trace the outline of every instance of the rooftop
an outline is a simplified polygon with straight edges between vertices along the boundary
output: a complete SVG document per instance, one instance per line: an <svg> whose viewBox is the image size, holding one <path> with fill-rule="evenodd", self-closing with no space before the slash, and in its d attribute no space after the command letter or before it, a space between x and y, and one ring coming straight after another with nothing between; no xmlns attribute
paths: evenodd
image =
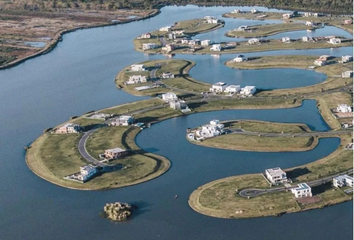
<svg viewBox="0 0 354 240"><path fill-rule="evenodd" d="M286 173L280 168L278 167L274 168L268 169L265 170L272 176L277 175L281 175Z"/></svg>
<svg viewBox="0 0 354 240"><path fill-rule="evenodd" d="M125 152L127 150L120 148L115 148L111 149L109 149L105 150L113 153Z"/></svg>
<svg viewBox="0 0 354 240"><path fill-rule="evenodd" d="M310 189L309 185L306 183L301 183L297 185L299 186L294 189L298 190L301 190Z"/></svg>

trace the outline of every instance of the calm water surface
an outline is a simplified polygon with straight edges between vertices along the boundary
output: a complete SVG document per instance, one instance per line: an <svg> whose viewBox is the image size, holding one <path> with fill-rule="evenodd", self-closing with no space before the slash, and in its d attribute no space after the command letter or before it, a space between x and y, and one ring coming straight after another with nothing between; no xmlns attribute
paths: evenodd
<svg viewBox="0 0 354 240"><path fill-rule="evenodd" d="M133 51L132 39L140 34L181 20L208 15L220 15L234 8L203 8L188 6L164 8L161 14L151 19L123 25L79 31L65 35L64 40L50 53L33 59L13 68L0 71L0 157L1 161L0 176L0 239L123 239L310 239L352 239L352 202L337 205L325 209L286 215L279 218L266 218L243 220L225 220L203 216L191 210L187 203L189 194L200 185L219 178L239 174L258 172L270 166L290 167L313 161L329 154L339 146L339 140L335 138L321 139L318 147L311 151L295 153L262 153L216 150L189 144L185 139L185 129L203 124L213 118L225 119L257 119L274 121L307 123L312 129L320 131L329 129L320 116L314 101L305 101L302 107L293 109L273 110L239 110L204 113L164 121L142 132L137 138L137 142L142 148L169 157L173 167L161 177L140 185L108 191L77 191L61 188L36 177L27 167L24 160L25 153L23 147L36 139L44 129L58 124L74 116L93 110L142 99L115 89L114 78L118 71L135 62L165 57L161 56L147 56ZM100 218L98 214L105 203L113 201L126 201L138 204L140 209L134 220L120 224L114 224ZM232 54L215 60L209 56L195 56L198 66L190 73L196 78L207 82L213 80L200 73L202 67L215 68L219 73L216 78L229 81L238 81L231 72L224 75L218 69ZM352 47L333 50L327 49L300 51L284 51L261 53L257 55L282 54L330 54L338 56L352 53ZM251 75L242 72L245 82L257 75L257 71ZM175 201L174 194L181 196ZM314 76L309 76L308 85ZM266 80L271 84L271 77Z"/></svg>

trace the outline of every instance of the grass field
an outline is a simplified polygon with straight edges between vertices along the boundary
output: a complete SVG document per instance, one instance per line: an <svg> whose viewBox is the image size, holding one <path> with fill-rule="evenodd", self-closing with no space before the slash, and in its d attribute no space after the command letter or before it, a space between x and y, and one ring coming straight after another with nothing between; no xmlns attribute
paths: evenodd
<svg viewBox="0 0 354 240"><path fill-rule="evenodd" d="M298 133L307 132L311 131L309 127L305 124L297 123L299 124L291 123L285 123L269 122L253 120L239 120L235 121L227 121L222 123L228 128L233 129L242 129L245 131L255 132L270 133Z"/></svg>
<svg viewBox="0 0 354 240"><path fill-rule="evenodd" d="M193 19L191 20L187 20L178 22L173 26L172 30L185 30L184 34L197 34L207 32L215 29L220 27L224 25L223 23L211 24L206 23L205 24L204 19Z"/></svg>

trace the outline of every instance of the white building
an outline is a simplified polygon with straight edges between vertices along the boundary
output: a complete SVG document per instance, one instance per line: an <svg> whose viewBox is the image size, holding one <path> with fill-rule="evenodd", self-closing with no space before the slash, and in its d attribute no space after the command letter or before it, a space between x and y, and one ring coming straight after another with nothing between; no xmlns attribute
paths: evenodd
<svg viewBox="0 0 354 240"><path fill-rule="evenodd" d="M251 10L251 13L255 14L260 12L258 10L254 8L254 9Z"/></svg>
<svg viewBox="0 0 354 240"><path fill-rule="evenodd" d="M250 44L251 45L260 43L260 40L256 38L252 38L248 40L248 44Z"/></svg>
<svg viewBox="0 0 354 240"><path fill-rule="evenodd" d="M189 109L185 101L183 100L178 99L178 100L169 101L170 108L177 110L183 110L181 111L188 109Z"/></svg>
<svg viewBox="0 0 354 240"><path fill-rule="evenodd" d="M244 26L241 26L234 30L235 31L246 31L251 29L247 26L243 25Z"/></svg>
<svg viewBox="0 0 354 240"><path fill-rule="evenodd" d="M184 35L185 30L175 30L171 32L177 36L181 36Z"/></svg>
<svg viewBox="0 0 354 240"><path fill-rule="evenodd" d="M201 43L202 46L209 46L211 44L211 40L202 40Z"/></svg>
<svg viewBox="0 0 354 240"><path fill-rule="evenodd" d="M114 126L127 126L133 124L135 120L134 119L131 115L122 115L120 116L110 123L109 125Z"/></svg>
<svg viewBox="0 0 354 240"><path fill-rule="evenodd" d="M277 185L282 183L287 182L287 178L286 174L281 168L277 167L276 168L266 169L265 172L267 178L273 185Z"/></svg>
<svg viewBox="0 0 354 240"><path fill-rule="evenodd" d="M141 34L138 38L139 39L150 39L151 38L151 34L149 33L143 33L145 34Z"/></svg>
<svg viewBox="0 0 354 240"><path fill-rule="evenodd" d="M146 76L138 75L132 75L134 76L130 76L128 81L125 82L125 84L134 84L143 83L147 82L147 80Z"/></svg>
<svg viewBox="0 0 354 240"><path fill-rule="evenodd" d="M350 62L353 61L353 56L347 55L346 56L342 56L342 63Z"/></svg>
<svg viewBox="0 0 354 240"><path fill-rule="evenodd" d="M224 91L226 93L230 93L234 94L239 93L241 89L240 85L230 85L226 87Z"/></svg>
<svg viewBox="0 0 354 240"><path fill-rule="evenodd" d="M174 74L170 73L171 72L166 72L165 74L165 72L160 76L164 79L173 78L175 77Z"/></svg>
<svg viewBox="0 0 354 240"><path fill-rule="evenodd" d="M145 71L144 65L142 64L135 64L131 65L131 71Z"/></svg>
<svg viewBox="0 0 354 240"><path fill-rule="evenodd" d="M306 20L305 25L311 27L315 26L313 21L307 21Z"/></svg>
<svg viewBox="0 0 354 240"><path fill-rule="evenodd" d="M243 55L238 55L237 57L233 59L233 62L243 62L248 60L247 57L246 57Z"/></svg>
<svg viewBox="0 0 354 240"><path fill-rule="evenodd" d="M353 76L353 71L346 71L342 73L342 78L352 78Z"/></svg>
<svg viewBox="0 0 354 240"><path fill-rule="evenodd" d="M67 123L57 129L56 132L57 133L79 133L81 129L79 124L73 123Z"/></svg>
<svg viewBox="0 0 354 240"><path fill-rule="evenodd" d="M290 43L291 42L290 37L283 37L282 40L283 43Z"/></svg>
<svg viewBox="0 0 354 240"><path fill-rule="evenodd" d="M252 96L256 91L256 87L254 86L246 86L243 88L241 88L240 94L247 96Z"/></svg>
<svg viewBox="0 0 354 240"><path fill-rule="evenodd" d="M353 177L347 176L349 175L342 175L338 176L334 178L333 179L333 186L336 187L341 187L346 186L353 187Z"/></svg>
<svg viewBox="0 0 354 240"><path fill-rule="evenodd" d="M294 16L290 13L286 13L282 15L282 18L285 19L289 19L293 17Z"/></svg>
<svg viewBox="0 0 354 240"><path fill-rule="evenodd" d="M211 92L222 92L224 91L226 87L226 83L222 82L218 82L214 84L213 84L211 88L210 89Z"/></svg>
<svg viewBox="0 0 354 240"><path fill-rule="evenodd" d="M172 27L173 26L166 26L161 28L160 27L159 31L164 32L170 32Z"/></svg>
<svg viewBox="0 0 354 240"><path fill-rule="evenodd" d="M236 10L231 11L231 13L242 13L242 11L238 9L234 9Z"/></svg>
<svg viewBox="0 0 354 240"><path fill-rule="evenodd" d="M326 65L327 62L324 60L322 60L318 59L314 61L314 65L318 66L322 66Z"/></svg>
<svg viewBox="0 0 354 240"><path fill-rule="evenodd" d="M215 24L219 23L219 20L217 19L208 19L207 18L206 23L211 24Z"/></svg>
<svg viewBox="0 0 354 240"><path fill-rule="evenodd" d="M303 36L302 39L303 42L309 42L310 38L306 36Z"/></svg>
<svg viewBox="0 0 354 240"><path fill-rule="evenodd" d="M211 46L213 47L210 48L210 51L221 51L221 45L219 44L215 44Z"/></svg>
<svg viewBox="0 0 354 240"><path fill-rule="evenodd" d="M172 101L178 100L178 98L176 94L172 92L167 92L169 93L165 93L161 95L162 99L163 100L167 102Z"/></svg>
<svg viewBox="0 0 354 240"><path fill-rule="evenodd" d="M142 48L145 52L145 50L153 49L157 48L157 47L156 43L144 43L142 44Z"/></svg>
<svg viewBox="0 0 354 240"><path fill-rule="evenodd" d="M98 173L97 169L98 168L92 165L85 165L80 167L80 175L78 175L78 179L84 182L88 181L90 179Z"/></svg>
<svg viewBox="0 0 354 240"><path fill-rule="evenodd" d="M296 198L307 197L312 197L311 187L306 183L301 183L297 185L299 186L291 189L291 190L293 194L294 194Z"/></svg>
<svg viewBox="0 0 354 240"><path fill-rule="evenodd" d="M337 44L341 44L341 39L337 38L331 38L328 43L335 45Z"/></svg>
<svg viewBox="0 0 354 240"><path fill-rule="evenodd" d="M339 104L337 108L337 112L345 113L350 112L352 112L352 107L347 105L348 104Z"/></svg>
<svg viewBox="0 0 354 240"><path fill-rule="evenodd" d="M224 133L224 125L222 124L220 124L219 120L213 120L209 122L211 123L210 124L204 125L198 130L196 132L196 136L203 139L203 138L207 138L214 137L220 135Z"/></svg>
<svg viewBox="0 0 354 240"><path fill-rule="evenodd" d="M205 15L204 20L209 20L214 19L214 20L218 19L214 16L206 16Z"/></svg>

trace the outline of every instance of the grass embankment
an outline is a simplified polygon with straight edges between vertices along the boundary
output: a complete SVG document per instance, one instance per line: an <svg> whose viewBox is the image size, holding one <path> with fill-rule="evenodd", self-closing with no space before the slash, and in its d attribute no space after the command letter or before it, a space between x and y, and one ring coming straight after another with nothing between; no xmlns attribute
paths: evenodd
<svg viewBox="0 0 354 240"><path fill-rule="evenodd" d="M184 30L184 33L188 35L193 35L210 31L221 27L224 26L224 22L214 23L210 24L206 23L204 19L191 19L193 20L188 20L177 22L172 28L172 30Z"/></svg>
<svg viewBox="0 0 354 240"><path fill-rule="evenodd" d="M117 87L121 87L125 91L131 94L139 96L144 96L151 95L153 96L171 91L172 88L175 91L180 94L187 92L199 94L201 92L209 90L210 84L203 83L198 81L194 79L189 76L189 72L192 67L196 65L192 61L172 59L170 60L161 60L147 61L138 64L143 64L150 71L134 72L129 71L130 66L123 69L117 76L115 80ZM137 91L134 87L145 86L153 86L154 82L150 79L150 81L143 83L129 85L125 85L124 82L128 80L130 76L135 75L143 75L149 77L151 72L154 68L158 70L156 72L156 76L165 86L157 87L141 91ZM166 79L162 79L161 76L165 72L170 72L175 75L175 78ZM154 67L160 63L161 67Z"/></svg>
<svg viewBox="0 0 354 240"><path fill-rule="evenodd" d="M257 96L270 96L268 97L277 96L297 95L312 94L321 94L321 92L329 90L338 88L344 86L353 82L353 78L341 78L340 75L345 71L352 70L353 66L353 62L343 63L338 63L339 58L335 58L328 61L330 64L313 69L318 72L323 73L327 75L327 79L321 83L309 86L297 88L287 89L280 89L268 91L263 91L257 94ZM254 69L277 68L291 68L308 69L309 66L313 66L313 62L319 57L309 56L265 56L263 57L258 57L250 58L249 61L238 63L232 61L227 61L225 65L232 68L243 69Z"/></svg>
<svg viewBox="0 0 354 240"><path fill-rule="evenodd" d="M250 31L242 31L232 30L226 33L225 32L225 36L230 37L240 37L245 38L260 37L264 37L281 33L286 32L296 31L309 29L309 27L304 24L300 23L295 23L291 23L271 24L250 26Z"/></svg>
<svg viewBox="0 0 354 240"><path fill-rule="evenodd" d="M205 215L221 218L248 218L268 216L276 216L285 213L297 212L316 208L320 208L352 199L352 194L345 194L342 189L333 189L330 184L325 184L318 187L313 187L312 191L317 199L317 203L307 204L301 204L294 198L292 192L282 192L266 194L249 199L239 196L238 192L244 189L254 188L265 189L269 187L265 179L259 174L251 174L245 175L235 176L217 180L206 184L200 187L191 194L189 198L189 205L196 211ZM286 170L288 177L292 178L296 183L299 182L315 180L319 177L322 177L344 171L352 168L353 151L344 150L343 146L351 142L351 135L341 135L341 146L334 152L328 156L311 163Z"/></svg>
<svg viewBox="0 0 354 240"><path fill-rule="evenodd" d="M208 147L224 149L244 151L269 152L286 152L307 151L312 149L316 147L318 143L318 139L313 137L285 137L281 136L277 137L262 136L244 135L239 134L235 133L236 134L227 134L207 139L200 142L192 142L199 145Z"/></svg>

